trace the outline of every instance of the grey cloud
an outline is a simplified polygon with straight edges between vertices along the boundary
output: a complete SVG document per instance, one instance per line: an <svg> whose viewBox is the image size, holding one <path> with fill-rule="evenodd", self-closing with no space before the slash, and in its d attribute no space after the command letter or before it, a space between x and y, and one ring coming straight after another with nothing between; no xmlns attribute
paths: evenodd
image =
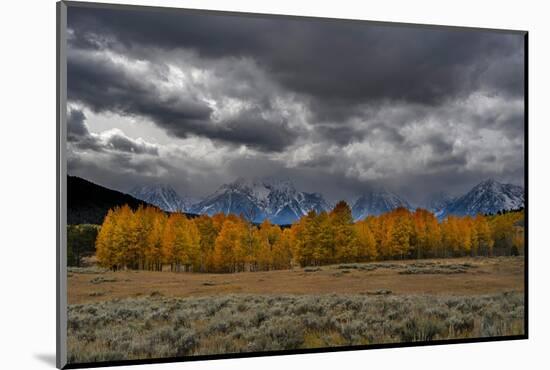
<svg viewBox="0 0 550 370"><path fill-rule="evenodd" d="M96 159L72 159L71 170L123 189L152 180L169 182L184 194L199 195L239 176L257 176L268 175L290 177L303 190L324 192L330 199L351 198L371 186L382 186L402 194L414 202L421 202L427 193L444 190L456 194L489 177L517 183L523 180L523 105L524 60L522 35L474 30L413 28L365 23L248 16L244 17L178 12L91 9L70 6L68 23L73 33L69 41L68 72L68 99L101 115L110 112L123 116L145 117L177 144L183 139L198 140L187 151L199 150L204 140L226 150L217 169L198 161L141 145L138 141L116 133L99 138L86 132L85 118L75 113L69 126L72 144ZM170 82L168 65L186 68L191 65L220 79L214 85L202 86L200 81L186 89L165 91L162 87L163 82ZM226 98L232 99L242 106L219 119L213 101L218 104ZM113 54L147 65L145 73L112 58ZM316 147L311 156L300 156L300 150L309 143ZM251 149L245 156L238 153L242 144ZM358 146L353 155L347 155L344 148ZM130 170L123 175L117 174L117 168ZM290 107L293 102L299 105L298 113ZM133 137L144 137L133 133L126 133Z"/></svg>
<svg viewBox="0 0 550 370"><path fill-rule="evenodd" d="M166 97L150 80L151 76L136 76L129 73L121 66L105 55L91 54L76 51L68 55L68 96L70 100L84 104L97 112L113 112L123 115L136 115L148 117L160 127L181 138L192 136L202 136L236 145L246 145L264 151L281 151L296 139L296 133L291 130L285 121L280 122L263 118L258 107L245 110L236 117L225 122L215 123L211 119L212 109L202 102L191 96L173 94ZM156 76L161 79L166 77L162 75Z"/></svg>
<svg viewBox="0 0 550 370"><path fill-rule="evenodd" d="M124 152L135 154L143 154L158 155L158 150L157 146L153 145L141 140L134 140L129 138L118 132L115 132L107 137L104 141L106 147L119 151Z"/></svg>
<svg viewBox="0 0 550 370"><path fill-rule="evenodd" d="M211 111L205 104L189 99L180 99L175 96L160 98L159 92L153 84L147 82L147 78L139 79L128 74L124 68L116 64L106 56L100 55L92 55L75 52L68 55L68 96L69 100L81 102L98 112L107 111L115 112L127 115L142 115L155 118L165 122L179 122L183 124L198 125L209 118Z"/></svg>
<svg viewBox="0 0 550 370"><path fill-rule="evenodd" d="M74 8L69 10L69 27L75 30L74 46L89 47L85 40L96 40L95 48L117 48L140 56L152 48L170 49L187 48L195 50L204 58L237 57L250 57L269 70L273 77L289 89L320 99L344 114L352 105L373 100L405 100L428 104L436 104L448 98L482 88L517 96L523 93L523 77L522 36L517 34L497 34L483 31L392 27L365 23L280 18L243 17L222 15L176 13Z"/></svg>
<svg viewBox="0 0 550 370"><path fill-rule="evenodd" d="M380 123L376 123L370 127L369 131L382 137L384 141L393 143L399 145L404 145L406 138L403 134L400 133L398 129L387 124Z"/></svg>
<svg viewBox="0 0 550 370"><path fill-rule="evenodd" d="M80 150L88 150L96 152L114 151L135 154L146 154L158 156L158 147L145 141L140 139L136 140L126 136L119 130L114 130L98 134L94 134L90 132L86 124L86 117L83 111L73 108L68 111L67 116L67 141Z"/></svg>
<svg viewBox="0 0 550 370"><path fill-rule="evenodd" d="M240 145L246 145L257 150L277 152L283 149L294 142L296 138L295 131L291 130L286 122L281 122L265 119L257 109L244 110L236 117L219 124L205 123L201 127L196 129L195 133L216 140L220 140L228 143ZM189 127L176 123L166 122L164 127L176 136L182 137L186 137L188 132Z"/></svg>
<svg viewBox="0 0 550 370"><path fill-rule="evenodd" d="M454 145L450 142L440 135L434 135L430 137L429 137L427 141L432 148L434 152L434 154L439 156L442 155L446 155L452 152Z"/></svg>
<svg viewBox="0 0 550 370"><path fill-rule="evenodd" d="M67 139L70 141L75 141L81 138L89 135L89 131L85 123L85 116L83 112L79 110L75 109L70 109L67 114Z"/></svg>
<svg viewBox="0 0 550 370"><path fill-rule="evenodd" d="M90 133L86 123L86 116L80 109L69 109L67 113L67 141L80 150L90 150L100 152L104 149L102 145L97 138Z"/></svg>
<svg viewBox="0 0 550 370"><path fill-rule="evenodd" d="M438 170L442 168L448 168L455 169L458 173L467 163L466 153L461 153L459 154L452 154L433 158L428 162L427 166L431 171Z"/></svg>
<svg viewBox="0 0 550 370"><path fill-rule="evenodd" d="M67 164L68 174L94 180L98 183L111 188L125 192L129 191L134 184L142 184L153 179L158 179L167 168L167 164L156 157L136 159L126 153L114 152L106 156L94 151L93 154L85 157L77 153L73 153L69 158Z"/></svg>

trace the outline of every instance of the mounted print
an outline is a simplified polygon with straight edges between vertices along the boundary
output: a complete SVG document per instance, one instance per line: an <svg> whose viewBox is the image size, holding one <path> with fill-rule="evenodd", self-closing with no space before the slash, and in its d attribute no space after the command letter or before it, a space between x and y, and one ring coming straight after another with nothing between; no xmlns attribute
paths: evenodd
<svg viewBox="0 0 550 370"><path fill-rule="evenodd" d="M58 367L81 367L318 352L527 338L527 94L526 88L527 32L514 31L74 2L58 2Z"/></svg>

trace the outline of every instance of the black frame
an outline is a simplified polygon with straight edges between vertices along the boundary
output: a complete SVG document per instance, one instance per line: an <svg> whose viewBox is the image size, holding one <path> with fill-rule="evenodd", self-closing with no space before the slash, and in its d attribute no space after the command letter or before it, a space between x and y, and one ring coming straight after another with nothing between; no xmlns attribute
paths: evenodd
<svg viewBox="0 0 550 370"><path fill-rule="evenodd" d="M197 9L104 3L61 0L56 3L56 39L57 43L56 84L56 107L57 137L56 170L57 179L56 188L57 212L56 217L57 237L56 280L57 284L56 335L56 367L62 369L69 369L182 362L273 356L366 350L371 349L400 348L455 344L492 342L516 340L524 340L529 338L529 302L528 298L529 260L529 216L528 157L529 153L528 138L528 76L528 31L471 27L394 22L373 21L367 20L255 13ZM478 338L455 339L346 346L272 351L174 357L147 359L66 364L66 344L62 342L66 335L66 260L65 255L66 245L66 167L63 162L66 139L66 70L64 55L65 46L61 39L66 23L66 8L71 6L78 7L135 10L148 11L183 12L187 14L205 14L244 17L281 18L337 22L348 22L399 27L411 27L441 29L452 29L521 34L524 38L524 189L525 230L524 239L525 243L524 256L524 335L519 335Z"/></svg>

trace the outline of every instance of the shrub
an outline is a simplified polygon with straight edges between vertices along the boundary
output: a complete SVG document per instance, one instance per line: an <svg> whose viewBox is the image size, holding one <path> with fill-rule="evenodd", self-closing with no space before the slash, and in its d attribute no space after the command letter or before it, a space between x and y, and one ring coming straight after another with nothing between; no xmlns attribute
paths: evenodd
<svg viewBox="0 0 550 370"><path fill-rule="evenodd" d="M406 296L386 294L381 291L370 296L361 295L279 296L244 295L237 296L189 298L147 297L72 305L68 305L68 350L70 362L83 362L110 359L155 358L173 356L252 351L264 351L300 348L306 345L327 346L374 343L425 341L450 338L469 338L485 336L521 334L524 312L523 293L512 293L470 297Z"/></svg>
<svg viewBox="0 0 550 370"><path fill-rule="evenodd" d="M319 267L306 267L308 268L304 268L304 272L315 272L323 270Z"/></svg>
<svg viewBox="0 0 550 370"><path fill-rule="evenodd" d="M413 316L405 321L399 330L400 337L403 342L424 341L430 341L434 339L439 335L442 334L445 329L441 322L424 317Z"/></svg>
<svg viewBox="0 0 550 370"><path fill-rule="evenodd" d="M90 283L95 284L99 284L109 282L114 282L119 281L115 278L106 278L102 276L98 276L100 277L92 278L94 279L90 280Z"/></svg>
<svg viewBox="0 0 550 370"><path fill-rule="evenodd" d="M467 314L465 315L454 315L450 317L447 321L448 326L456 333L464 333L470 331L474 328L474 318L472 314Z"/></svg>
<svg viewBox="0 0 550 370"><path fill-rule="evenodd" d="M104 296L105 294L105 292L91 292L89 295L89 296L94 297Z"/></svg>

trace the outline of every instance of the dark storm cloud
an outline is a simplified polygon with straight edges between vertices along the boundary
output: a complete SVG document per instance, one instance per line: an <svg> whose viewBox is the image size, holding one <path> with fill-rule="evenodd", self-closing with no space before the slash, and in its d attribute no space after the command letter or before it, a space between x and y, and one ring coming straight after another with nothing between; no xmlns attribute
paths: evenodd
<svg viewBox="0 0 550 370"><path fill-rule="evenodd" d="M86 123L86 116L81 110L72 108L68 111L67 120L67 140L80 150L90 150L96 152L103 152L107 150L135 154L146 154L158 156L158 149L155 145L148 143L143 140L135 140L126 136L119 130L113 130L105 132L100 135L90 133Z"/></svg>
<svg viewBox="0 0 550 370"><path fill-rule="evenodd" d="M269 70L272 76L288 88L329 102L341 116L351 109L349 104L381 99L404 100L428 104L436 104L446 99L482 87L514 96L523 94L523 73L522 36L477 31L409 28L350 22L299 20L288 18L264 18L141 11L72 8L69 12L69 27L75 31L74 45L79 47L118 48L137 55L145 49L152 48L168 49L189 48L208 58L217 58L229 56L250 57ZM327 109L325 118L336 119Z"/></svg>
<svg viewBox="0 0 550 370"><path fill-rule="evenodd" d="M166 98L158 97L155 86L144 79L137 79L126 72L123 66L115 63L106 56L98 55L92 55L75 52L68 55L68 95L71 100L83 102L95 111L109 111L130 114L150 116L167 121L177 120L187 123L199 122L208 119L211 111L204 103L196 102L191 99L183 100L173 96Z"/></svg>
<svg viewBox="0 0 550 370"><path fill-rule="evenodd" d="M185 125L178 120L168 121L163 121L163 127L178 137L187 137L189 133L205 136L211 139L236 144L243 144L255 149L262 151L271 151L276 152L281 150L293 143L296 137L293 132L288 126L286 122L281 122L264 119L258 109L243 110L238 116L220 124L213 124L209 122L204 122L200 125L189 124Z"/></svg>
<svg viewBox="0 0 550 370"><path fill-rule="evenodd" d="M74 52L68 56L68 95L70 100L83 103L97 112L109 111L129 115L141 115L155 118L163 122L177 122L183 125L195 126L209 118L211 111L206 105L190 100L182 100L175 97L162 98L158 95L155 86L145 80L140 80L128 74L123 67L112 62L107 56L95 56Z"/></svg>
<svg viewBox="0 0 550 370"><path fill-rule="evenodd" d="M261 150L278 151L293 143L296 137L292 131L285 122L273 122L262 118L259 112L249 112L247 111L227 123L225 130L212 132L209 136L213 138L218 138L229 141L245 144L253 148Z"/></svg>
<svg viewBox="0 0 550 370"><path fill-rule="evenodd" d="M466 153L461 153L459 154L436 157L432 159L428 162L427 166L431 168L431 170L439 170L442 168L454 168L452 169L460 168L467 164Z"/></svg>
<svg viewBox="0 0 550 370"><path fill-rule="evenodd" d="M99 116L144 118L169 137L167 146L154 145L130 137L145 137L134 127L91 134L83 113L75 110L69 118L69 139L74 147L93 154L73 157L70 170L125 190L142 182L169 182L186 195L200 195L240 176L278 176L291 178L301 190L324 193L332 200L349 199L373 187L384 187L401 194L413 202L420 202L430 192L443 190L456 195L488 177L521 184L523 180L523 94L524 72L523 37L518 34L472 30L430 29L336 21L230 16L176 12L96 9L69 7L68 99ZM204 78L194 79L193 72L204 73ZM181 144L185 151L170 153ZM112 118L113 128L118 128L116 118Z"/></svg>
<svg viewBox="0 0 550 370"><path fill-rule="evenodd" d="M140 158L133 157L126 153L115 152L108 156L95 156L91 158L86 158L79 155L73 155L68 158L67 165L68 174L92 180L107 187L121 191L127 192L137 184L142 184L153 179L161 177L165 173L173 168L163 161L156 157Z"/></svg>
<svg viewBox="0 0 550 370"><path fill-rule="evenodd" d="M108 137L105 141L106 147L114 149L123 152L138 154L145 154L158 155L158 150L156 146L143 142L139 142L131 139L123 135L118 133L114 133Z"/></svg>
<svg viewBox="0 0 550 370"><path fill-rule="evenodd" d="M352 125L340 124L317 124L316 127L316 132L320 135L327 140L334 142L340 145L345 145L351 142L356 141L360 141L366 136L368 131L367 128L359 128Z"/></svg>
<svg viewBox="0 0 550 370"><path fill-rule="evenodd" d="M399 145L404 145L406 138L403 134L400 133L398 129L389 125L382 123L376 123L370 127L370 131L377 134L386 142L390 142Z"/></svg>
<svg viewBox="0 0 550 370"><path fill-rule="evenodd" d="M77 109L70 109L67 113L67 141L76 147L81 150L89 150L99 152L103 151L103 147L97 138L90 133L86 123L86 118L83 112Z"/></svg>
<svg viewBox="0 0 550 370"><path fill-rule="evenodd" d="M446 140L443 136L439 135L434 135L427 139L428 144L433 148L434 154L439 155L446 155L452 152L453 148L453 144Z"/></svg>
<svg viewBox="0 0 550 370"><path fill-rule="evenodd" d="M83 112L79 110L73 109L68 112L67 119L67 137L69 141L75 141L84 136L89 136L89 131L85 123L85 116Z"/></svg>
<svg viewBox="0 0 550 370"><path fill-rule="evenodd" d="M173 94L167 96L160 91L157 86L146 79L141 79L127 72L122 64L115 62L105 55L92 55L76 51L68 54L68 95L71 101L83 103L96 112L113 112L124 115L148 117L156 124L182 139L194 135L203 136L237 145L244 144L259 150L280 151L293 142L296 137L285 122L279 122L263 118L258 107L240 112L239 116L217 125L211 119L212 110L206 103L199 101L192 96ZM159 80L165 78L161 71L157 71Z"/></svg>
<svg viewBox="0 0 550 370"><path fill-rule="evenodd" d="M523 111L501 112L493 116L486 119L486 126L504 133L506 135L511 138L515 138L522 137L524 132L524 115Z"/></svg>

